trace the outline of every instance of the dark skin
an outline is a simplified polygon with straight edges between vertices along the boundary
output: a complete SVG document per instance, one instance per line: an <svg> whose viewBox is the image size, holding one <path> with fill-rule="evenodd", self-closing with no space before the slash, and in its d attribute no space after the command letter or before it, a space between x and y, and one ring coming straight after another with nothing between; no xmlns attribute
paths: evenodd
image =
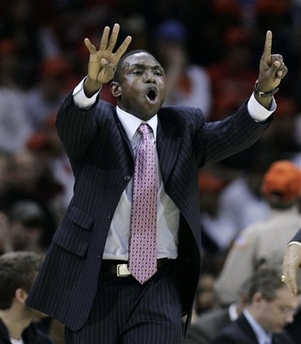
<svg viewBox="0 0 301 344"><path fill-rule="evenodd" d="M163 68L151 54L139 52L124 59L119 80L111 82L111 89L112 93L117 99L117 103L120 108L143 120L148 120L156 114L164 102L166 95L166 82ZM118 37L120 28L119 24L115 24L110 35L110 28L105 26L100 42L99 50L86 38L84 42L90 54L87 77L84 83L84 91L87 97L91 97L105 84L112 81L118 62L127 49L131 41L131 36L127 36L117 50L113 53ZM258 87L260 91L267 92L278 87L288 70L283 62L282 56L278 54L271 54L272 46L272 31L267 31L263 53L259 64ZM272 97L262 98L255 96L258 102L263 106L268 109L270 108Z"/></svg>
<svg viewBox="0 0 301 344"><path fill-rule="evenodd" d="M162 67L154 57L147 53L141 52L137 54L128 56L122 63L121 74L120 80L111 82L111 89L112 93L117 99L117 103L120 108L145 121L149 120L158 112L162 105L166 96L166 81L164 71Z"/></svg>

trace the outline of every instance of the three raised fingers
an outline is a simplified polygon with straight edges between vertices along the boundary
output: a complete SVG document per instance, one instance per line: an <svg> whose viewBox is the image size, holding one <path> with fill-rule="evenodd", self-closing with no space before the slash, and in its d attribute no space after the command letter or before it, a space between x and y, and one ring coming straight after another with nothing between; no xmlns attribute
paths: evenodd
<svg viewBox="0 0 301 344"><path fill-rule="evenodd" d="M108 51L112 53L118 39L120 28L119 24L115 23L113 27L112 31L110 36L110 27L106 26L103 31L103 33L100 42L100 50L103 51ZM131 36L127 36L114 54L117 59L118 59L124 54L128 47L131 41Z"/></svg>

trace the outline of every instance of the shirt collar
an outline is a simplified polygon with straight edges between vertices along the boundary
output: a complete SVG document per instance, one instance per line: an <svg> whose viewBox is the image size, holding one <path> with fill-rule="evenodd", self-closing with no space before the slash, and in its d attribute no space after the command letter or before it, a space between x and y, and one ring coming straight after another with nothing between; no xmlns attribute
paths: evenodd
<svg viewBox="0 0 301 344"><path fill-rule="evenodd" d="M138 128L141 123L146 123L152 128L154 136L155 141L156 139L157 129L158 119L157 115L153 116L149 121L143 121L140 119L121 109L120 107L116 106L116 109L118 117L125 130L130 141L131 141Z"/></svg>
<svg viewBox="0 0 301 344"><path fill-rule="evenodd" d="M261 344L268 343L272 343L272 334L266 332L262 327L254 318L247 309L244 309L243 312L244 315L247 319L250 325L255 333L259 343Z"/></svg>
<svg viewBox="0 0 301 344"><path fill-rule="evenodd" d="M230 321L235 321L239 316L237 312L237 305L236 303L232 303L229 307L228 311L230 319L232 320Z"/></svg>

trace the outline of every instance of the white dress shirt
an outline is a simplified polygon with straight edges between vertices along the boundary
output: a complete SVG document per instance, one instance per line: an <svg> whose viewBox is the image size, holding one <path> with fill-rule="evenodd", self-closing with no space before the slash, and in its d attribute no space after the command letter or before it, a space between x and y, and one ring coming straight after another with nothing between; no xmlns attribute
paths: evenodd
<svg viewBox="0 0 301 344"><path fill-rule="evenodd" d="M253 330L254 331L257 338L259 344L272 344L272 334L267 333L262 327L253 317L246 308L245 310L244 308L243 313L244 315L248 321Z"/></svg>

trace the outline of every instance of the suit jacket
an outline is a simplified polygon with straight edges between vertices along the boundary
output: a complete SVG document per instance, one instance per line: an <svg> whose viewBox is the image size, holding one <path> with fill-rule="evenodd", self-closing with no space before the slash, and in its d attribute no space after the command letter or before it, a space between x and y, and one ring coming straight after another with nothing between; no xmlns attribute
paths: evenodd
<svg viewBox="0 0 301 344"><path fill-rule="evenodd" d="M195 323L193 323L187 332L186 336L182 344L210 344L212 340L220 330L232 322L229 315L229 308L218 308L209 311L199 316Z"/></svg>
<svg viewBox="0 0 301 344"><path fill-rule="evenodd" d="M212 342L212 344L259 344L256 335L248 321L242 313L239 318L222 329ZM272 344L296 344L290 336L284 330L280 333L273 334L272 340Z"/></svg>
<svg viewBox="0 0 301 344"><path fill-rule="evenodd" d="M107 236L113 216L121 195L133 175L134 167L134 155L128 138L118 118L115 107L108 103L99 100L90 110L79 109L74 103L70 93L60 107L57 120L57 129L70 160L75 178L74 195L56 232L40 271L27 300L27 304L55 318L74 331L80 329L87 320L97 288L100 268ZM216 162L253 144L270 123L270 118L264 123L255 122L249 114L245 103L232 117L227 118L222 122L206 123L200 109L186 107L164 107L158 113L157 148L161 171L165 190L180 210L180 224L177 262L176 267L179 288L184 314L190 314L199 277L201 261L201 234L199 216L198 168L209 162Z"/></svg>
<svg viewBox="0 0 301 344"><path fill-rule="evenodd" d="M301 227L291 241L297 241L301 243Z"/></svg>

